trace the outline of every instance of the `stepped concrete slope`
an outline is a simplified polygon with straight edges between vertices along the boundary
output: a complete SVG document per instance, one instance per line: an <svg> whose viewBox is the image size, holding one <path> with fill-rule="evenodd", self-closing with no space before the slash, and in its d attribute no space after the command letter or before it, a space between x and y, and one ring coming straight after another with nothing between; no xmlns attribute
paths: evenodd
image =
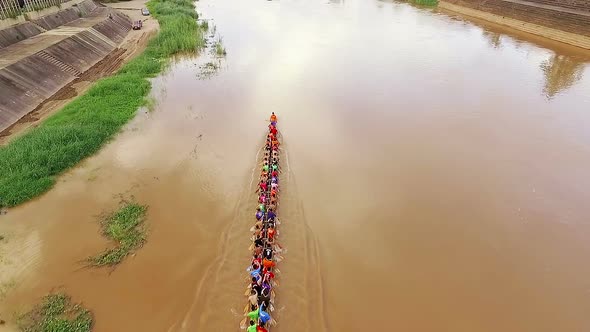
<svg viewBox="0 0 590 332"><path fill-rule="evenodd" d="M557 6L563 8L567 8L575 10L584 11L590 13L590 1L586 0L527 0L527 1L546 5Z"/></svg>
<svg viewBox="0 0 590 332"><path fill-rule="evenodd" d="M97 9L97 4L92 1L84 1L77 5L54 14L41 17L32 21L35 24L47 30L54 29L58 27L87 16L93 13L95 9Z"/></svg>
<svg viewBox="0 0 590 332"><path fill-rule="evenodd" d="M27 13L30 18L29 21L24 21L24 18L19 18L25 22L10 20L4 20L0 21L0 49L44 32L66 24L78 19L89 15L93 10L97 8L97 4L90 0L71 0L62 4L63 9L58 11L55 7L48 8L40 11Z"/></svg>
<svg viewBox="0 0 590 332"><path fill-rule="evenodd" d="M590 0L459 0L445 0L441 2L441 8L458 12L515 28L552 39L584 48L589 48L588 43L590 36Z"/></svg>
<svg viewBox="0 0 590 332"><path fill-rule="evenodd" d="M111 53L123 40L131 28L131 21L128 16L110 8L98 5L88 0L63 11L25 23L31 30L23 30L22 36L30 36L22 41L8 44L0 49L0 132L4 131L90 68ZM24 24L18 24L19 29L23 29Z"/></svg>
<svg viewBox="0 0 590 332"><path fill-rule="evenodd" d="M30 22L25 22L6 29L0 30L0 49L39 34L45 31L40 27Z"/></svg>

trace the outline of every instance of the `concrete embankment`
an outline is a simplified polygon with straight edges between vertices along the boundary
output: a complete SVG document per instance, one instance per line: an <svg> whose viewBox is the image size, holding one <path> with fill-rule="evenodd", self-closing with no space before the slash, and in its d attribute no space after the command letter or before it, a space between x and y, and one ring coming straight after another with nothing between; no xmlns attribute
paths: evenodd
<svg viewBox="0 0 590 332"><path fill-rule="evenodd" d="M78 19L89 15L98 7L96 3L92 1L83 1L76 5L52 15L47 15L34 20L33 21L36 25L40 26L46 30L50 30L66 24Z"/></svg>
<svg viewBox="0 0 590 332"><path fill-rule="evenodd" d="M108 55L121 43L131 28L131 21L129 17L113 9L98 5L90 0L86 0L66 10L13 27L12 35L17 28L22 35L36 34L25 40L10 44L0 49L0 120L0 133L11 126ZM38 34L35 29L47 30Z"/></svg>
<svg viewBox="0 0 590 332"><path fill-rule="evenodd" d="M445 0L439 2L439 8L488 21L561 42L586 49L590 49L590 1L555 0L557 1L535 0L524 1L518 0Z"/></svg>
<svg viewBox="0 0 590 332"><path fill-rule="evenodd" d="M42 10L38 12L32 12L27 14L29 20L25 22L21 15L20 20L0 20L0 49L55 28L61 26L89 15L97 8L97 4L91 0L72 0L61 5L62 9L58 11L57 7L53 7Z"/></svg>
<svg viewBox="0 0 590 332"><path fill-rule="evenodd" d="M0 49L18 42L42 33L44 30L40 27L30 22L24 22L0 31Z"/></svg>

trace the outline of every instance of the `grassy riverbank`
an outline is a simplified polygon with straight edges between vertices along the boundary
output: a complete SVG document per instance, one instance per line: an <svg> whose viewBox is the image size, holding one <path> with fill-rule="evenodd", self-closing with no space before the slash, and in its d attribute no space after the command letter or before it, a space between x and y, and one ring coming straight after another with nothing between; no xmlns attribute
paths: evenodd
<svg viewBox="0 0 590 332"><path fill-rule="evenodd" d="M123 259L143 245L145 241L145 230L142 226L147 211L147 207L133 203L126 203L117 211L104 218L101 223L103 235L109 239L115 241L117 244L115 248L109 249L98 255L89 259L89 263L94 266L112 266L120 263Z"/></svg>
<svg viewBox="0 0 590 332"><path fill-rule="evenodd" d="M202 31L196 20L197 16L193 3L189 0L153 0L147 3L153 16L159 21L160 31L142 54L124 66L116 75L99 81L86 93L49 118L38 127L17 138L5 146L0 148L0 206L14 206L36 197L50 189L55 183L57 176L87 157L95 153L107 142L134 116L137 109L146 103L146 96L152 87L147 79L156 76L166 65L170 56L178 53L193 52L203 47L204 43Z"/></svg>
<svg viewBox="0 0 590 332"><path fill-rule="evenodd" d="M88 332L92 330L93 318L91 313L79 304L72 304L70 298L63 294L53 294L44 297L42 303L37 306L28 313L20 317L19 322L20 331L27 332Z"/></svg>

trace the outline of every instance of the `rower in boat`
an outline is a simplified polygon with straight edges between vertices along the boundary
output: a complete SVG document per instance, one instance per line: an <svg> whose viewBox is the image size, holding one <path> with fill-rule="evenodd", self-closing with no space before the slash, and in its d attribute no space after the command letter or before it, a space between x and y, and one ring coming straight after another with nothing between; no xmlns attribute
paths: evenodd
<svg viewBox="0 0 590 332"><path fill-rule="evenodd" d="M265 324L261 322L258 326L256 331L259 332L267 332L269 331L265 328Z"/></svg>

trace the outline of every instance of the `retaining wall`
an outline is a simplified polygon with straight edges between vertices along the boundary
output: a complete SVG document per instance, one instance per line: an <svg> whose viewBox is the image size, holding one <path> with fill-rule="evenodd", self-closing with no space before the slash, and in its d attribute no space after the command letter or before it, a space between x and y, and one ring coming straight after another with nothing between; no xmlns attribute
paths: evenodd
<svg viewBox="0 0 590 332"><path fill-rule="evenodd" d="M39 13L48 12L48 14L41 16L33 12L28 14L30 21L23 22L4 29L0 30L0 48L2 48L44 32L44 31L53 29L66 24L83 17L87 16L99 6L92 0L86 0L79 2L73 1L67 3L69 7L58 12L52 12L58 7L53 7L42 11Z"/></svg>
<svg viewBox="0 0 590 332"><path fill-rule="evenodd" d="M46 30L50 30L53 29L80 18L81 14L79 10L75 7L72 7L54 14L49 15L33 20L34 23L40 26Z"/></svg>
<svg viewBox="0 0 590 332"><path fill-rule="evenodd" d="M86 16L96 9L97 7L96 3L91 0L86 0L69 8L50 15L48 15L32 20L32 22L42 27L47 30L50 30L66 24L78 19Z"/></svg>
<svg viewBox="0 0 590 332"><path fill-rule="evenodd" d="M26 22L1 30L0 31L0 49L15 43L42 33L44 30L34 24L30 22Z"/></svg>
<svg viewBox="0 0 590 332"><path fill-rule="evenodd" d="M4 130L32 111L81 74L97 63L114 50L125 37L131 28L131 20L125 14L109 9L113 18L105 18L91 27L76 34L0 70L0 91L2 91L0 101L0 132Z"/></svg>
<svg viewBox="0 0 590 332"><path fill-rule="evenodd" d="M590 15L582 12L578 13L570 11L563 11L528 5L520 2L515 2L500 0L445 0L445 2L490 13L515 19L572 33L586 36L590 36ZM588 5L587 1L579 2L579 6L584 7ZM534 1L539 3L546 0L538 0ZM574 0L559 0L565 2ZM559 1L555 0L554 5Z"/></svg>
<svg viewBox="0 0 590 332"><path fill-rule="evenodd" d="M588 12L590 12L590 0L528 0L526 1L542 4L555 6L577 10Z"/></svg>
<svg viewBox="0 0 590 332"><path fill-rule="evenodd" d="M25 16L19 16L15 18L10 18L0 19L0 29L3 29L11 27L20 23L22 23L26 22L26 19L23 17Z"/></svg>
<svg viewBox="0 0 590 332"><path fill-rule="evenodd" d="M36 11L32 11L26 12L27 20L33 20L49 15L54 14L60 11L65 10L73 6L77 6L80 2L87 1L89 0L65 0L66 2L61 3L60 6L54 6L42 9ZM29 1L31 0L26 0Z"/></svg>
<svg viewBox="0 0 590 332"><path fill-rule="evenodd" d="M0 70L0 90L3 96L0 99L0 131L14 123L34 109L33 105L38 105L61 89L64 85L73 80L75 76L63 70L57 63L53 63L36 54L28 57L12 65Z"/></svg>
<svg viewBox="0 0 590 332"><path fill-rule="evenodd" d="M508 17L466 7L452 4L446 1L440 1L438 8L443 10L447 10L483 20L505 26L536 35L582 48L590 50L590 37L573 33L519 20Z"/></svg>
<svg viewBox="0 0 590 332"><path fill-rule="evenodd" d="M128 16L116 11L112 12L112 19L105 21L99 23L93 26L93 28L110 39L118 43L122 42L129 30L132 23Z"/></svg>

